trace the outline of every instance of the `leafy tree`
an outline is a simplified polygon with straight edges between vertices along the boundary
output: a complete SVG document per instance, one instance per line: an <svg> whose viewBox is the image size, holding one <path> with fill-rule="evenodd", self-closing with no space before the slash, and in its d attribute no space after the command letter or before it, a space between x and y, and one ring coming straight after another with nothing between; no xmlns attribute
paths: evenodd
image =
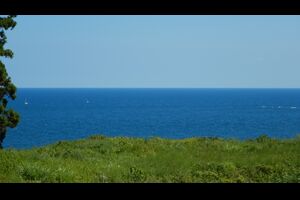
<svg viewBox="0 0 300 200"><path fill-rule="evenodd" d="M16 87L12 82L10 77L9 77L4 64L0 61L0 148L2 148L2 144L4 139L6 135L7 127L12 128L16 127L19 121L19 114L13 110L7 108L8 100L9 98L13 100L16 98ZM7 41L7 36L6 38L5 32L9 29L13 30L12 29L16 26L16 22L14 21L15 15L10 15L6 17L0 17L0 58L2 57L9 58L13 58L13 52L9 49L5 49L4 46Z"/></svg>

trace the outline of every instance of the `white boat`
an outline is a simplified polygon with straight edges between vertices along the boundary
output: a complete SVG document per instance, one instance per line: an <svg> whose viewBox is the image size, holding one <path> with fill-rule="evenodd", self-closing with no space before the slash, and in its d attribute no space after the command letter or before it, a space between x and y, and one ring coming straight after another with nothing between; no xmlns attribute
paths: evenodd
<svg viewBox="0 0 300 200"><path fill-rule="evenodd" d="M25 100L24 104L27 105L28 105L28 103L26 99Z"/></svg>

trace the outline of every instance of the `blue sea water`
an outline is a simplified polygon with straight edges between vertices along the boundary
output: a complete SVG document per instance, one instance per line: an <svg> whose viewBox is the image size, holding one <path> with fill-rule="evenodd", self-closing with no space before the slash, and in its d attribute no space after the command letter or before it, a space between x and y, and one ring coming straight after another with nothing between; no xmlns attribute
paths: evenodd
<svg viewBox="0 0 300 200"><path fill-rule="evenodd" d="M94 134L102 134L108 136L153 137L174 138L183 138L199 136L248 139L264 134L278 138L287 138L294 137L300 133L300 89L19 89L16 101L8 103L21 114L21 120L17 128L9 129L3 147L26 148L40 146L63 140L68 140L84 138Z"/></svg>

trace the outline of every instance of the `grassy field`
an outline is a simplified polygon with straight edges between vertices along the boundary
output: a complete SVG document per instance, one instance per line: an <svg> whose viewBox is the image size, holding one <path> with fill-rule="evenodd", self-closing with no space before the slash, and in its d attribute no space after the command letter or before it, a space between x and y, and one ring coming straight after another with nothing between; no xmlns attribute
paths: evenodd
<svg viewBox="0 0 300 200"><path fill-rule="evenodd" d="M300 137L283 140L275 140L262 135L258 139L243 141L214 138L194 138L178 140L173 140L157 138L146 139L118 137L112 138L97 135L89 138L75 141L64 141L43 147L26 150L18 150L8 149L0 150L0 182L296 182L300 183Z"/></svg>

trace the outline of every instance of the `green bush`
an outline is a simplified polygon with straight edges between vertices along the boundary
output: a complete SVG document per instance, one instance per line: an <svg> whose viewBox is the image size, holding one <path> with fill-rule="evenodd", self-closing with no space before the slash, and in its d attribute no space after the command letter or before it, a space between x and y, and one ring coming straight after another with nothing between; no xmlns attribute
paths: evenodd
<svg viewBox="0 0 300 200"><path fill-rule="evenodd" d="M128 172L125 176L128 180L130 182L143 182L146 178L146 176L144 172L142 172L144 171L136 167L130 167Z"/></svg>
<svg viewBox="0 0 300 200"><path fill-rule="evenodd" d="M94 140L104 140L106 137L103 135L93 135L91 136L87 139Z"/></svg>
<svg viewBox="0 0 300 200"><path fill-rule="evenodd" d="M257 142L262 143L268 142L272 140L268 135L264 134L263 134L258 137L256 139Z"/></svg>

